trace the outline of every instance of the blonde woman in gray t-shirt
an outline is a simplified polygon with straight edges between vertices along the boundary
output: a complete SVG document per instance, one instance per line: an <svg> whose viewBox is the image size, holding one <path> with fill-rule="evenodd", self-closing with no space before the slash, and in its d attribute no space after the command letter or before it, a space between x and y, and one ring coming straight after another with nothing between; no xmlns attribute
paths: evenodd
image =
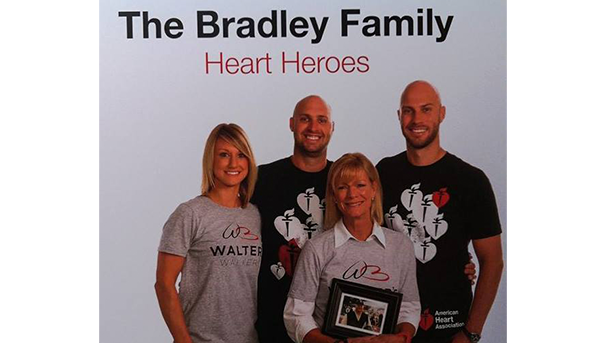
<svg viewBox="0 0 606 343"><path fill-rule="evenodd" d="M248 138L242 128L235 124L220 124L212 131L207 140L203 158L203 178L201 195L179 205L166 222L159 247L155 289L162 314L176 343L221 342L258 342L254 324L256 317L257 278L261 256L260 216L256 207L249 203L257 176L256 164ZM179 291L174 285L180 273Z"/></svg>
<svg viewBox="0 0 606 343"><path fill-rule="evenodd" d="M346 342L352 343L375 342L389 342L409 343L414 335L420 316L420 304L416 278L416 262L412 243L404 234L381 227L383 216L381 200L382 191L378 174L371 162L363 155L358 153L344 155L332 164L328 177L326 203L325 226L327 230L308 241L304 247L299 257L284 312L284 321L289 335L296 343L323 343ZM398 315L396 333L353 338L341 340L325 335L320 329L323 324L329 299L329 288L333 278L345 279L370 286L393 290L403 294L401 306ZM350 272L357 266L367 266L358 273Z"/></svg>

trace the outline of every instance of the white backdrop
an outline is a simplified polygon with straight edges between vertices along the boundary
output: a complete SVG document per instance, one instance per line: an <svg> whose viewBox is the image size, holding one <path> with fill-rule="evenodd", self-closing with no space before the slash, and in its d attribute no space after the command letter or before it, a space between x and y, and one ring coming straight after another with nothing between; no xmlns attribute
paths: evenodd
<svg viewBox="0 0 606 343"><path fill-rule="evenodd" d="M171 338L161 316L154 294L156 251L164 222L178 204L198 194L201 180L201 158L205 139L212 128L222 121L239 123L249 134L258 162L266 163L292 154L292 137L288 127L288 119L296 102L308 94L320 94L332 105L335 130L329 149L329 158L334 160L346 152L361 151L376 163L383 157L401 152L406 147L395 116L400 94L406 84L417 79L429 80L440 90L447 114L441 129L441 142L446 149L486 172L495 190L506 241L506 8L503 0L431 1L307 1L303 2L262 0L161 2L156 0L103 0L100 6L100 342L170 342ZM233 25L229 38L197 38L196 33L196 11L213 10L221 17L249 17L257 20L283 8L289 17L329 17L324 35L319 44L312 44L313 32L303 38L287 37L238 39ZM433 37L428 35L365 37L360 33L362 25L350 28L349 37L341 37L341 9L360 9L360 21L366 16L417 15L417 10L432 8L434 16L454 16L445 42L435 42L439 32L434 22ZM284 74L280 69L280 55L294 56L297 51L303 56L368 57L369 72L296 74L291 66ZM231 75L218 73L216 68L205 74L205 56L207 52L212 56L261 57L268 53L272 58L272 74ZM126 39L126 18L117 16L120 11L146 11L164 24L169 18L180 18L184 27L181 38L155 38L155 27L150 26L150 39L142 38L141 17L134 18L133 39ZM505 274L497 298L484 330L483 342L506 342L506 279Z"/></svg>

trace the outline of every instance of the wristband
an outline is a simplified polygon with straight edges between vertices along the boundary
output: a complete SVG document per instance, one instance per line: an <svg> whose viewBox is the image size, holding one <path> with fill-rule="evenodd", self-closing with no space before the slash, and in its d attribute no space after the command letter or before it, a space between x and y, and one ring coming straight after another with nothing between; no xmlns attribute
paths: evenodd
<svg viewBox="0 0 606 343"><path fill-rule="evenodd" d="M472 333L467 330L465 326L464 328L463 326L462 331L472 343L476 343L480 341L481 337L481 335L477 333Z"/></svg>

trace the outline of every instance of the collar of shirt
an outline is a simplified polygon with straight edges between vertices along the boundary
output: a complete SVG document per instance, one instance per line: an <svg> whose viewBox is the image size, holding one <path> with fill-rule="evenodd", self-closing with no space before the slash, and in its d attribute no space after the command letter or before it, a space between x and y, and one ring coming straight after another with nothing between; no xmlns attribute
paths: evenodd
<svg viewBox="0 0 606 343"><path fill-rule="evenodd" d="M333 229L335 237L335 248L338 248L350 239L358 240L347 230L341 218L335 225ZM373 231L366 241L369 241L373 239L373 236L384 248L386 247L385 236L384 232L380 225L375 222L373 227Z"/></svg>

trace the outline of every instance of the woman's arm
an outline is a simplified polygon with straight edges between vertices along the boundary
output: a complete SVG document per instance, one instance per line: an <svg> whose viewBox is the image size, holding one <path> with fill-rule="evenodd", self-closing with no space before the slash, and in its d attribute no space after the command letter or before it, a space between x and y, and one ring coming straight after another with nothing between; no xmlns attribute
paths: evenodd
<svg viewBox="0 0 606 343"><path fill-rule="evenodd" d="M400 323L396 330L397 334L386 334L375 336L369 336L353 338L348 338L348 343L368 343L372 342L381 343L410 343L415 331L414 326L408 323ZM307 333L302 343L333 343L339 340L338 339L322 334L320 329L313 329Z"/></svg>
<svg viewBox="0 0 606 343"><path fill-rule="evenodd" d="M306 302L294 299L289 297L285 306L284 317L285 325L290 336L295 342L312 343L331 343L338 342L338 339L323 334L314 321L312 317L314 306L314 302ZM395 334L386 334L375 336L369 336L353 338L348 338L348 343L368 343L372 342L381 343L410 343L415 333L415 326L407 322L402 322L396 326Z"/></svg>
<svg viewBox="0 0 606 343"><path fill-rule="evenodd" d="M316 328L306 334L304 338L303 343L333 343L337 341L337 339L329 336L327 336L321 333L321 330Z"/></svg>
<svg viewBox="0 0 606 343"><path fill-rule="evenodd" d="M314 329L307 334L304 338L303 343L334 343L340 341L336 338L332 338L321 333L320 329ZM369 336L353 338L348 338L348 343L366 343L375 342L379 343L383 342L387 343L392 342L396 342L400 343L404 341L388 341L389 337L387 336L396 336L394 335L381 335L379 336Z"/></svg>
<svg viewBox="0 0 606 343"><path fill-rule="evenodd" d="M161 252L159 252L158 256L156 276L155 290L163 317L174 339L175 343L192 343L185 321L175 284L178 276L182 269L185 259L184 257Z"/></svg>
<svg viewBox="0 0 606 343"><path fill-rule="evenodd" d="M324 265L322 256L316 251L314 241L312 240L306 243L299 256L285 307L283 316L285 327L290 338L297 343L305 342L306 343L333 343L336 339L323 335L313 317L315 302L320 285L320 281L321 275Z"/></svg>
<svg viewBox="0 0 606 343"><path fill-rule="evenodd" d="M410 323L405 322L397 325L396 330L396 335L404 338L403 342L410 343L416 331L416 329L414 325Z"/></svg>

